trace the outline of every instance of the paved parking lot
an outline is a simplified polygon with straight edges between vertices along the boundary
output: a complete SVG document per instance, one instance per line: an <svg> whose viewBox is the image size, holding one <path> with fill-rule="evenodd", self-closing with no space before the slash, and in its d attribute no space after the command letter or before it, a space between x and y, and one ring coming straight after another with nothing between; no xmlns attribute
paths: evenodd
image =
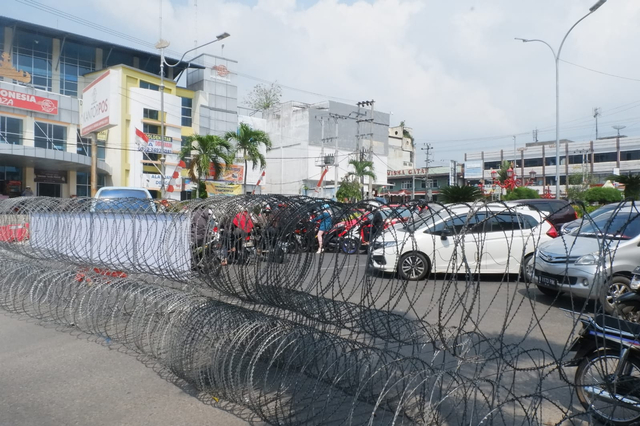
<svg viewBox="0 0 640 426"><path fill-rule="evenodd" d="M79 333L72 328L62 328L0 311L0 425L83 425L87 424L98 425L179 425L184 424L241 425L257 420L251 414L238 408L225 405L227 411L219 409L208 397L199 399L194 389L175 382L171 374L104 339ZM407 284L406 294L412 294L396 301L394 312L404 312L412 303L416 315L422 316L430 323L481 330L486 337L499 338L506 344L515 344L527 349L542 349L559 358L571 333L572 321L558 307L571 308L569 298L556 301L522 285L492 277L473 283L444 284L446 279L440 278L426 285L412 282ZM551 400L566 408L572 403L571 390L554 374L545 383ZM381 303L393 298L385 293L394 291L387 284L398 285L393 276L373 274L371 279ZM350 265L340 273L355 283L365 275L365 255L351 256ZM328 255L318 268L322 281L331 279L332 266ZM550 406L545 412L550 423L561 420L559 412ZM526 375L518 385L526 388ZM464 305L474 307L469 312L460 307ZM343 294L350 293L347 285Z"/></svg>

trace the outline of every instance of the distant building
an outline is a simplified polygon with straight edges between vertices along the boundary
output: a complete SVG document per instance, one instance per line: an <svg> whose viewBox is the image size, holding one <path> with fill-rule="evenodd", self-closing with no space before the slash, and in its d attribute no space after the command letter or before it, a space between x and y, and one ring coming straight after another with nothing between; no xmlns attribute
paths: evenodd
<svg viewBox="0 0 640 426"><path fill-rule="evenodd" d="M89 139L80 134L80 114L91 107L92 98L82 99L83 90L108 71L119 114L111 128L97 134L98 185L143 186L158 195L162 182L161 169L170 177L178 162L178 155L186 138L193 134L222 134L237 127L237 89L234 82L236 61L210 55L202 55L186 63L167 58L172 67L165 67L165 134L161 136L160 85L160 55L0 16L0 166L0 196L18 196L29 185L37 195L57 197L90 196L91 145ZM167 196L175 199L187 197L191 187L183 171L174 185L177 191ZM187 71L187 87L179 87L178 80ZM150 141L145 143L136 134L136 129L141 130ZM162 151L167 155L164 168L160 161Z"/></svg>
<svg viewBox="0 0 640 426"><path fill-rule="evenodd" d="M329 198L334 197L336 186L352 168L349 164L350 159L368 159L374 162L374 170L377 177L374 183L374 189L383 188L386 182L389 147L389 113L375 111L372 123L370 110L352 105L331 101L326 101L315 104L306 104L295 102L286 102L270 110L263 113L267 131L273 143L273 148L267 155L267 164L266 175L268 182L264 189L267 193L300 194ZM365 178L365 192L368 182ZM316 190L320 181L320 189Z"/></svg>
<svg viewBox="0 0 640 426"><path fill-rule="evenodd" d="M603 183L613 174L640 173L640 138L632 138L621 136L591 141L577 142L562 140L560 144L559 159L560 197L566 197L567 176L574 175L590 176L597 183ZM549 190L555 195L555 182L556 162L555 141L527 143L523 148L518 148L514 158L513 149L505 149L497 151L465 153L465 177L471 184L478 184L484 181L485 186L492 184L491 171L499 169L502 161L508 161L515 165L515 172L522 181L532 181L528 186L539 191ZM535 177L531 180L532 172Z"/></svg>
<svg viewBox="0 0 640 426"><path fill-rule="evenodd" d="M419 166L413 162L415 162L415 148L411 138L404 136L403 129L411 132L411 128L399 126L389 128L389 152L387 165L389 170L401 170Z"/></svg>
<svg viewBox="0 0 640 426"><path fill-rule="evenodd" d="M439 201L440 190L445 186L454 185L464 185L463 172L462 165L452 161L449 167L444 167L440 166L436 167L395 170L387 170L387 179L390 185L382 194L387 197L389 202L402 202L411 200L413 195L418 199L424 199L435 202ZM413 191L413 186L415 182L415 194Z"/></svg>

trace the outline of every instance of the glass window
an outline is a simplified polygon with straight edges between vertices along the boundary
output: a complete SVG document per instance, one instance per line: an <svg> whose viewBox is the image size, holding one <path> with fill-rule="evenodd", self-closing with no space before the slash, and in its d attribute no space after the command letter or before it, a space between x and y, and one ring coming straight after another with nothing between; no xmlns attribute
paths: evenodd
<svg viewBox="0 0 640 426"><path fill-rule="evenodd" d="M16 118L0 116L0 143L14 144L18 145L22 144L22 120Z"/></svg>
<svg viewBox="0 0 640 426"><path fill-rule="evenodd" d="M36 147L61 151L66 151L66 135L67 129L65 126L61 126L48 123L38 122L36 121L34 125L34 146Z"/></svg>
<svg viewBox="0 0 640 426"><path fill-rule="evenodd" d="M160 133L160 126L144 123L143 126L143 132L145 133L159 135Z"/></svg>
<svg viewBox="0 0 640 426"><path fill-rule="evenodd" d="M91 197L91 188L90 173L84 172L76 172L76 195L79 197ZM105 175L101 174L98 174L97 185L98 190L104 186L105 186Z"/></svg>
<svg viewBox="0 0 640 426"><path fill-rule="evenodd" d="M640 150L634 150L632 151L621 151L621 160L623 161L627 161L640 160Z"/></svg>
<svg viewBox="0 0 640 426"><path fill-rule="evenodd" d="M193 100L191 98L187 98L183 97L182 100L182 126L191 127L192 125L192 104Z"/></svg>
<svg viewBox="0 0 640 426"><path fill-rule="evenodd" d="M91 157L91 140L88 138L82 138L78 133L77 138L77 154ZM101 141L97 141L97 155L98 159L104 160L106 156L106 151L105 142Z"/></svg>
<svg viewBox="0 0 640 426"><path fill-rule="evenodd" d="M493 161L489 162L485 162L484 164L484 168L485 170L489 169L500 169L500 166L501 162L499 161Z"/></svg>
<svg viewBox="0 0 640 426"><path fill-rule="evenodd" d="M140 88L157 91L159 91L159 86L155 84L141 80L140 81Z"/></svg>
<svg viewBox="0 0 640 426"><path fill-rule="evenodd" d="M159 111L145 108L143 110L143 117L147 119L158 120L159 120Z"/></svg>
<svg viewBox="0 0 640 426"><path fill-rule="evenodd" d="M543 165L543 163L542 158L528 158L530 159L525 158L524 162L524 166L527 167L538 167Z"/></svg>
<svg viewBox="0 0 640 426"><path fill-rule="evenodd" d="M594 156L594 162L598 163L599 162L613 162L617 161L617 156L616 152L610 152L606 153L595 153Z"/></svg>
<svg viewBox="0 0 640 426"><path fill-rule="evenodd" d="M29 34L24 34L17 30L12 56L13 66L20 71L28 72L31 76L31 81L29 84L39 89L51 91L52 87L51 41L50 38Z"/></svg>

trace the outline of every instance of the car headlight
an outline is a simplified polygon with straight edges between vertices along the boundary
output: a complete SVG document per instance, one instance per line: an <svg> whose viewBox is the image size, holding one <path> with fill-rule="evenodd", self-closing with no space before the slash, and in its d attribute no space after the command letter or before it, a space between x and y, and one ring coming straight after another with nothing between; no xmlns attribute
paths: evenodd
<svg viewBox="0 0 640 426"><path fill-rule="evenodd" d="M638 291L640 288L640 267L636 267L633 272L633 275L630 284L630 289L634 291Z"/></svg>
<svg viewBox="0 0 640 426"><path fill-rule="evenodd" d="M596 253L591 253L593 254L588 254L581 257L574 263L577 265L593 265L598 264L600 260L600 256Z"/></svg>

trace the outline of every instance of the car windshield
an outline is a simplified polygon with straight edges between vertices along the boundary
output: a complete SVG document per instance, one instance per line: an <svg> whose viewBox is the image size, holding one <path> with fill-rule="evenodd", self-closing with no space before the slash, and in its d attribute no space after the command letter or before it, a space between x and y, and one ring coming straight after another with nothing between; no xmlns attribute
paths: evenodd
<svg viewBox="0 0 640 426"><path fill-rule="evenodd" d="M99 198L127 198L146 199L148 194L144 191L135 190L131 189L123 188L121 189L105 189L100 192Z"/></svg>
<svg viewBox="0 0 640 426"><path fill-rule="evenodd" d="M137 212L139 213L153 211L153 207L152 200L148 199L132 198L111 198L105 199L101 198L96 200L94 208L95 211L110 212Z"/></svg>
<svg viewBox="0 0 640 426"><path fill-rule="evenodd" d="M579 228L577 228L570 234L573 235L590 238L605 237L611 239L628 240L640 235L640 212L634 209L633 210L615 211L603 214L597 217L592 221Z"/></svg>

